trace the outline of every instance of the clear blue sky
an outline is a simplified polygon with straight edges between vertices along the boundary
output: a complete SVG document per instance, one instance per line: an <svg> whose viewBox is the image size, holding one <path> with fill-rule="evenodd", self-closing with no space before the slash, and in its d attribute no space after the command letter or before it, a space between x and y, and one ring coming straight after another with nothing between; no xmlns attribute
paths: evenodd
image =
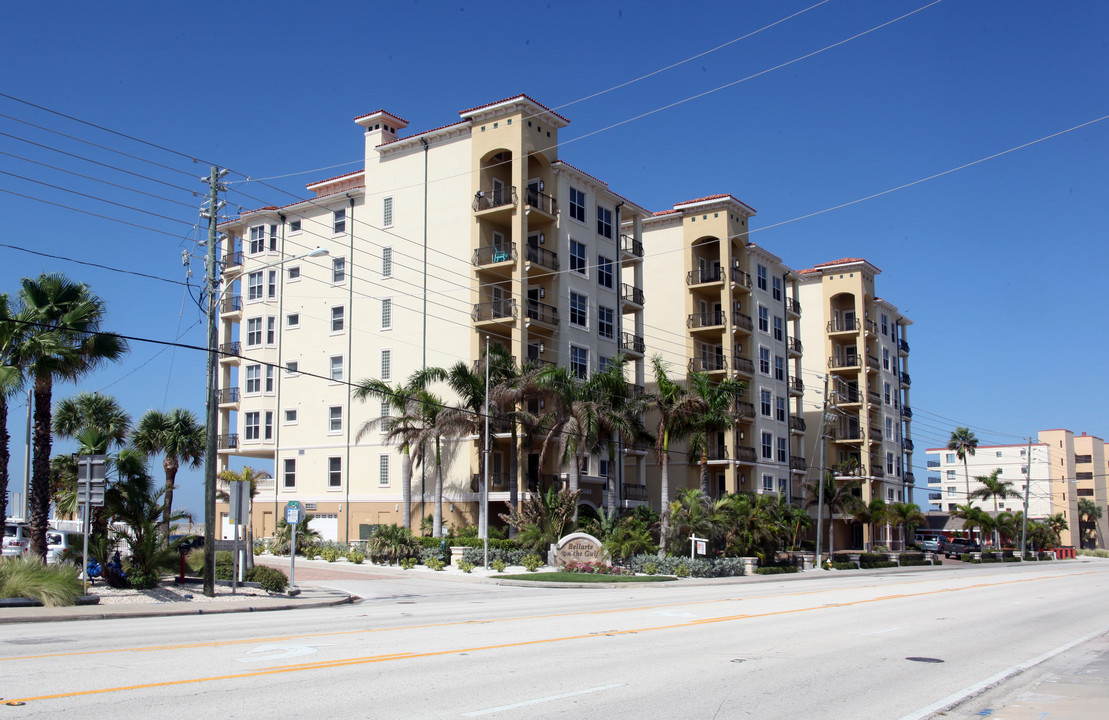
<svg viewBox="0 0 1109 720"><path fill-rule="evenodd" d="M149 227L143 230L0 191L1 243L167 278L165 283L0 247L0 290L15 292L21 277L57 270L90 284L109 304L108 328L127 334L204 345L202 316L183 286L182 250L195 251L196 204L209 161L259 179L350 163L362 157L362 137L351 118L382 107L410 121L413 132L455 122L459 110L524 92L569 118L560 156L608 182L615 191L652 210L713 193L731 193L758 210L752 238L798 269L845 256L864 257L882 269L878 291L910 316L913 429L917 449L941 445L956 424L972 426L982 442L1015 442L1039 429L1065 427L1106 437L1106 295L1098 270L1107 266L1109 119L938 178L807 219L789 221L925 178L1109 115L1109 3L1014 0L945 0L870 33L773 70L928 5L929 0L830 0L773 27L669 70L630 82L805 10L819 0L713 3L483 2L310 3L213 3L8 3L4 9L5 41L0 46L0 92L200 158L196 163L0 96L0 188ZM136 418L150 407L203 409L203 353L135 342L127 361L55 391L57 399L81 390L112 392ZM305 197L304 183L357 168L351 164L274 181L294 195L240 183L228 199L247 208ZM22 474L25 407L17 397L10 414L13 486ZM200 472L182 474L181 503L201 509ZM155 179L137 178L15 139L39 142ZM13 154L143 191L144 196L34 164ZM30 181L53 184L165 216L157 218ZM127 152L133 159L54 134L42 127ZM915 473L923 486L925 454L917 451ZM203 267L192 263L194 288Z"/></svg>

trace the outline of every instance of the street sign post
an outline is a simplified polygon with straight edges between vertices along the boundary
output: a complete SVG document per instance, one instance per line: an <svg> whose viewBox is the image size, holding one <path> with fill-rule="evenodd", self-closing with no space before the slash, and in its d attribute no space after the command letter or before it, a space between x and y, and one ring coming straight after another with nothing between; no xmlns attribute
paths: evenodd
<svg viewBox="0 0 1109 720"><path fill-rule="evenodd" d="M103 507L106 472L106 455L78 455L78 478L83 478L84 482L78 484L78 501L83 509L83 558L82 573L84 593L88 591L88 546L91 516L91 507Z"/></svg>
<svg viewBox="0 0 1109 720"><path fill-rule="evenodd" d="M296 537L297 526L301 519L301 514L302 510L298 501L290 501L286 504L285 511L285 521L291 527L290 565L289 586L290 590L290 594L296 594L295 575Z"/></svg>
<svg viewBox="0 0 1109 720"><path fill-rule="evenodd" d="M250 496L250 483L242 481L231 481L229 485L229 512L234 534L233 545L232 595L236 592L238 584L241 580L244 562L239 545L240 526L245 525L249 510Z"/></svg>

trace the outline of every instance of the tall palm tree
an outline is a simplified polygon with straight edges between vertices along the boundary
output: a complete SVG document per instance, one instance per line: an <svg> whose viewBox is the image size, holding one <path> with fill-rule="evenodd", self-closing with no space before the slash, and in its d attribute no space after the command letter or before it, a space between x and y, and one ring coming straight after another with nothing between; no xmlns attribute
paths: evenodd
<svg viewBox="0 0 1109 720"><path fill-rule="evenodd" d="M4 526L7 518L8 476L8 464L10 457L10 436L7 429L8 399L22 388L25 377L15 355L24 327L12 319L19 315L19 308L13 308L6 292L0 295L0 527Z"/></svg>
<svg viewBox="0 0 1109 720"><path fill-rule="evenodd" d="M1078 498L1078 510L1080 522L1080 536L1083 541L1087 535L1091 535L1092 548L1097 546L1097 520L1102 517L1102 508L1088 498Z"/></svg>
<svg viewBox="0 0 1109 720"><path fill-rule="evenodd" d="M855 520L867 526L871 549L877 544L877 527L886 523L889 518L889 508L883 498L874 498L867 504L859 503L853 514Z"/></svg>
<svg viewBox="0 0 1109 720"><path fill-rule="evenodd" d="M528 401L537 395L535 380L540 369L539 365L527 360L518 370L514 358L505 358L499 373L499 380L490 390L490 403L497 408L499 414L510 427L509 487L509 506L515 506L519 501L519 461L521 446L528 447L533 442L538 418L527 409ZM516 525L509 524L509 538L515 538L517 531Z"/></svg>
<svg viewBox="0 0 1109 720"><path fill-rule="evenodd" d="M910 503L896 502L888 506L888 516L892 524L901 531L901 548L905 549L907 534L915 530L915 528L926 524L927 520L916 504Z"/></svg>
<svg viewBox="0 0 1109 720"><path fill-rule="evenodd" d="M442 527L443 478L442 471L442 440L450 435L452 427L442 399L426 390L421 390L417 393L416 400L419 409L421 422L412 437L413 445L416 449L413 465L426 467L429 448L433 449L435 472L434 485L433 522L433 537L442 537Z"/></svg>
<svg viewBox="0 0 1109 720"><path fill-rule="evenodd" d="M120 359L127 351L126 342L116 336L99 333L105 312L105 302L91 293L87 285L73 282L61 274L44 274L36 278L23 278L20 294L23 309L19 318L25 329L13 354L26 376L33 381L34 412L33 453L30 513L31 552L45 558L50 495L50 480L52 393L54 381L75 381L104 362Z"/></svg>
<svg viewBox="0 0 1109 720"><path fill-rule="evenodd" d="M1013 497L1020 497L1012 482L1004 481L1000 479L1001 468L997 468L989 476L976 476L976 481L982 486L975 489L970 497L979 497L985 500L993 499L995 514L999 510L998 501ZM995 547L1001 543L996 526L994 529Z"/></svg>
<svg viewBox="0 0 1109 720"><path fill-rule="evenodd" d="M82 430L94 429L100 432L107 441L105 451L112 445L120 446L124 444L131 429L131 418L114 397L96 392L82 392L72 397L64 399L57 404L53 411L52 425L55 436L70 438L76 437Z"/></svg>
<svg viewBox="0 0 1109 720"><path fill-rule="evenodd" d="M964 463L966 487L966 502L970 504L969 471L967 457L975 455L978 444L978 440L972 431L964 427L957 427L951 434L948 444L946 449L954 451L958 459Z"/></svg>
<svg viewBox="0 0 1109 720"><path fill-rule="evenodd" d="M710 495L708 463L707 455L711 438L718 432L731 428L738 417L736 409L736 401L746 387L745 383L733 378L726 378L718 382L711 381L708 373L691 373L690 388L696 397L703 401L702 413L695 417L690 437L689 449L691 456L699 456L700 470L700 489L706 495Z"/></svg>
<svg viewBox="0 0 1109 720"><path fill-rule="evenodd" d="M854 492L861 488L862 482L860 478L849 476L843 476L837 477L831 470L824 474L823 504L828 514L828 529L827 533L829 552L830 556L834 554L834 540L833 523L835 514L848 515L853 515L863 501ZM806 498L805 505L807 509L818 505L819 494L820 490L819 481L815 480L805 486ZM824 518L818 518L817 522L822 522Z"/></svg>
<svg viewBox="0 0 1109 720"><path fill-rule="evenodd" d="M697 395L684 383L670 379L666 363L657 354L652 360L656 391L646 397L657 415L654 449L656 462L660 469L661 520L660 541L661 550L665 552L669 526L670 485L669 480L669 454L671 442L682 440L694 432L697 420L705 408L704 400Z"/></svg>
<svg viewBox="0 0 1109 720"><path fill-rule="evenodd" d="M724 516L710 497L697 488L688 488L681 491L676 499L670 504L671 532L671 547L688 542L692 534L707 539L713 539L724 522Z"/></svg>
<svg viewBox="0 0 1109 720"><path fill-rule="evenodd" d="M176 475L182 463L198 468L204 460L206 452L206 428L190 410L175 407L172 411L148 410L140 419L131 440L135 448L146 454L164 454L163 465L165 476L165 495L162 503L163 509L162 529L165 534L169 533L173 513L172 509Z"/></svg>
<svg viewBox="0 0 1109 720"><path fill-rule="evenodd" d="M714 506L719 520L719 534L723 537L726 553L742 556L757 556L764 560L769 559L783 537L794 529L782 522L781 509L776 495L743 492L735 494L728 494L716 501Z"/></svg>
<svg viewBox="0 0 1109 720"><path fill-rule="evenodd" d="M446 372L437 368L429 368L414 372L406 382L392 386L374 377L359 381L353 396L362 402L371 399L380 401L387 412L363 424L356 436L356 442L375 429L384 432L390 443L399 443L399 449L402 455L401 476L402 502L402 521L401 526L411 531L412 479L412 444L422 429L424 410L417 396L434 380L446 379Z"/></svg>

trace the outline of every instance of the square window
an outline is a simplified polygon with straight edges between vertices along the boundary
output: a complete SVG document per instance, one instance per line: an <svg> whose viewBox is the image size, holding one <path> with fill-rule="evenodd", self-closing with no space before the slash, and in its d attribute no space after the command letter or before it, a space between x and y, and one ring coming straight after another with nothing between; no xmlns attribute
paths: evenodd
<svg viewBox="0 0 1109 720"><path fill-rule="evenodd" d="M584 223L586 214L586 198L584 193L571 186L569 190L570 204L570 217L575 220Z"/></svg>
<svg viewBox="0 0 1109 720"><path fill-rule="evenodd" d="M946 456L946 463L955 463L957 460L957 455L954 453L947 453Z"/></svg>
<svg viewBox="0 0 1109 720"><path fill-rule="evenodd" d="M380 352L380 374L379 376L382 381L387 381L391 380L391 349L382 349Z"/></svg>
<svg viewBox="0 0 1109 720"><path fill-rule="evenodd" d="M570 292L570 313L569 320L570 324L583 328L587 328L588 306L588 297L574 292Z"/></svg>
<svg viewBox="0 0 1109 720"><path fill-rule="evenodd" d="M392 311L391 298L385 298L381 300L381 330L389 330L392 326Z"/></svg>
<svg viewBox="0 0 1109 720"><path fill-rule="evenodd" d="M286 409L284 412L284 424L297 424L298 420L298 409Z"/></svg>
<svg viewBox="0 0 1109 720"><path fill-rule="evenodd" d="M586 246L576 240L570 239L570 270L582 275L587 275Z"/></svg>
<svg viewBox="0 0 1109 720"><path fill-rule="evenodd" d="M344 372L344 364L342 356L333 356L330 358L329 369L329 376L332 381L336 382L340 382L343 380Z"/></svg>
<svg viewBox="0 0 1109 720"><path fill-rule="evenodd" d="M765 291L767 290L767 279L768 273L766 267L760 264L757 267L757 283L758 289Z"/></svg>
<svg viewBox="0 0 1109 720"><path fill-rule="evenodd" d="M346 231L346 209L341 209L333 212L333 234L340 234Z"/></svg>
<svg viewBox="0 0 1109 720"><path fill-rule="evenodd" d="M296 482L296 458L286 458L283 462L283 487L286 489L294 489Z"/></svg>
<svg viewBox="0 0 1109 720"><path fill-rule="evenodd" d="M383 198L383 205L382 226L388 228L393 226L393 210L394 198L391 196Z"/></svg>
<svg viewBox="0 0 1109 720"><path fill-rule="evenodd" d="M954 470L947 470L946 472L946 476L948 480L955 480L956 478L956 471Z"/></svg>
<svg viewBox="0 0 1109 720"><path fill-rule="evenodd" d="M260 419L260 413L256 411L244 413L244 439L247 441L257 441L260 437L259 431Z"/></svg>
<svg viewBox="0 0 1109 720"><path fill-rule="evenodd" d="M298 361L292 360L294 361L287 361L285 366L286 370L286 374L290 376L294 376L298 374L299 370L299 365Z"/></svg>
<svg viewBox="0 0 1109 720"><path fill-rule="evenodd" d="M245 394L256 394L261 392L261 365L254 364L246 367L246 375Z"/></svg>
<svg viewBox="0 0 1109 720"><path fill-rule="evenodd" d="M588 375L588 349L575 346L570 346L570 369L573 376L579 379L586 379Z"/></svg>
<svg viewBox="0 0 1109 720"><path fill-rule="evenodd" d="M331 308L331 332L335 333L343 331L345 326L345 311L343 306L336 306Z"/></svg>
<svg viewBox="0 0 1109 720"><path fill-rule="evenodd" d="M342 487L342 468L341 457L328 457L328 487L333 489Z"/></svg>
<svg viewBox="0 0 1109 720"><path fill-rule="evenodd" d="M772 475L763 475L763 492L773 492L774 488L774 479Z"/></svg>
<svg viewBox="0 0 1109 720"><path fill-rule="evenodd" d="M603 338L610 339L614 339L614 309L602 306L598 306L598 335Z"/></svg>
<svg viewBox="0 0 1109 720"><path fill-rule="evenodd" d="M248 290L247 299L251 301L256 300L261 300L263 297L263 273L259 271L248 274L247 282Z"/></svg>
<svg viewBox="0 0 1109 720"><path fill-rule="evenodd" d="M299 327L299 313L289 313L286 317L287 323L286 321L287 328L295 328Z"/></svg>
<svg viewBox="0 0 1109 720"><path fill-rule="evenodd" d="M379 455L379 486L389 486L389 466L390 458L388 454Z"/></svg>
<svg viewBox="0 0 1109 720"><path fill-rule="evenodd" d="M299 219L294 220L290 220L289 225L289 230L290 234L293 234L301 232L301 225L302 221Z"/></svg>
<svg viewBox="0 0 1109 720"><path fill-rule="evenodd" d="M341 257L332 258L332 284L339 284L345 282L346 278L345 268L346 268L345 258Z"/></svg>
<svg viewBox="0 0 1109 720"><path fill-rule="evenodd" d="M247 323L246 347L252 347L260 346L262 343L262 318L248 318Z"/></svg>
<svg viewBox="0 0 1109 720"><path fill-rule="evenodd" d="M614 285L613 274L613 263L612 259L602 256L598 256L598 273L597 277L598 285L605 288L612 289Z"/></svg>
<svg viewBox="0 0 1109 720"><path fill-rule="evenodd" d="M382 266L381 275L383 278L392 277L393 271L393 247L382 247Z"/></svg>
<svg viewBox="0 0 1109 720"><path fill-rule="evenodd" d="M331 406L328 410L328 432L331 433L342 432L342 406Z"/></svg>
<svg viewBox="0 0 1109 720"><path fill-rule="evenodd" d="M597 233L605 238L612 239L613 235L612 218L613 213L610 209L597 205Z"/></svg>
<svg viewBox="0 0 1109 720"><path fill-rule="evenodd" d="M300 266L293 266L288 268L287 273L287 280L290 282L298 281L301 276Z"/></svg>

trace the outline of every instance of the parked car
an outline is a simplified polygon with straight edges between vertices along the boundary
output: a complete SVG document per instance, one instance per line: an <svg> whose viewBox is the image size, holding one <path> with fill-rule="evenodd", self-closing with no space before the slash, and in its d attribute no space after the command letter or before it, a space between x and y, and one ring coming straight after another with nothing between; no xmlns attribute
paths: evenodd
<svg viewBox="0 0 1109 720"><path fill-rule="evenodd" d="M28 527L25 523L19 522L8 522L4 527L4 531L2 549L2 556L17 556L29 554L29 532Z"/></svg>
<svg viewBox="0 0 1109 720"><path fill-rule="evenodd" d="M948 558L957 557L970 552L979 552L981 549L979 544L974 540L967 538L954 538L943 542L940 551Z"/></svg>
<svg viewBox="0 0 1109 720"><path fill-rule="evenodd" d="M941 536L934 534L918 534L916 537L916 544L919 545L923 552L931 552L938 553L940 550L941 540Z"/></svg>
<svg viewBox="0 0 1109 720"><path fill-rule="evenodd" d="M83 549L83 536L78 533L69 533L52 529L49 529L46 534L47 546L46 564L54 564L77 556L78 566L80 563L80 555Z"/></svg>

